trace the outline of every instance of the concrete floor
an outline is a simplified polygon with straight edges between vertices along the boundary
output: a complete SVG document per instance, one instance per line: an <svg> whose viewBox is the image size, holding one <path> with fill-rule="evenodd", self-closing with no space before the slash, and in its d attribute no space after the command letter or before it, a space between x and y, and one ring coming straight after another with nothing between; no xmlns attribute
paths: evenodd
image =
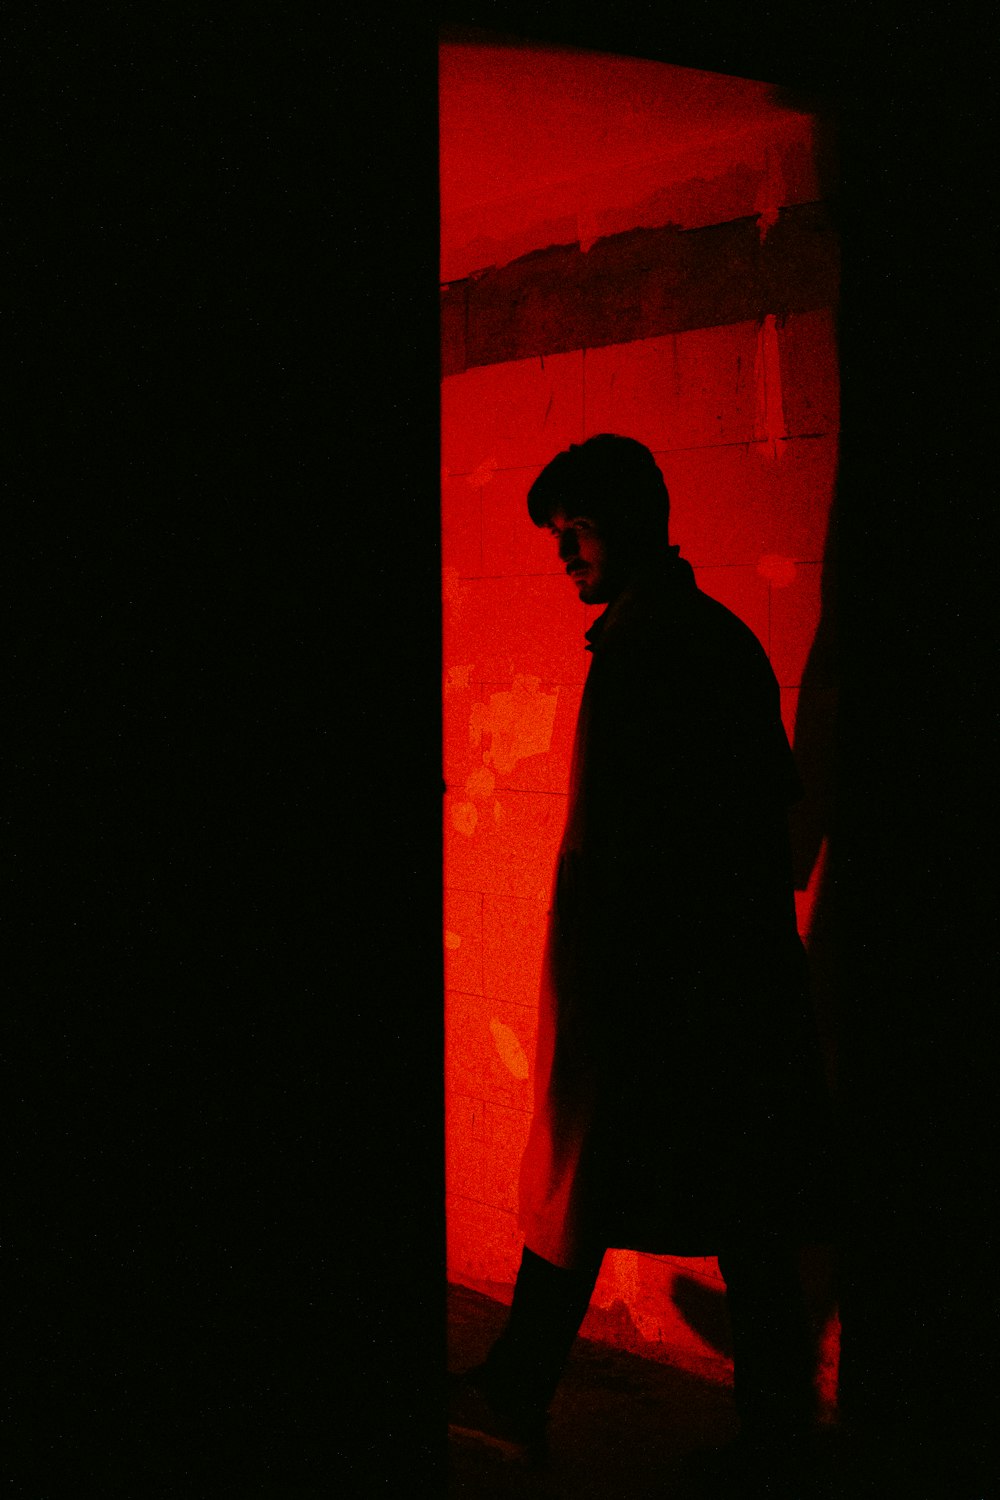
<svg viewBox="0 0 1000 1500"><path fill-rule="evenodd" d="M734 1496L732 1484L714 1488L691 1476L690 1456L700 1449L726 1443L738 1430L728 1389L608 1345L578 1338L551 1411L549 1462L537 1471L486 1442L449 1429L449 1500L630 1500L685 1500L689 1497ZM508 1308L479 1293L454 1285L449 1288L449 1369L462 1370L480 1362L505 1323ZM794 1500L868 1493L859 1487L841 1487L834 1477L836 1435L831 1433L825 1445L820 1481Z"/></svg>

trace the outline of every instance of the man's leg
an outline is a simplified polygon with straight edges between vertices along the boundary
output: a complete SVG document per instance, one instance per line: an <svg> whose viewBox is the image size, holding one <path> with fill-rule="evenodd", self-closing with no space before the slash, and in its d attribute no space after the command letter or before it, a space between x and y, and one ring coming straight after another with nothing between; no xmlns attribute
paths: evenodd
<svg viewBox="0 0 1000 1500"><path fill-rule="evenodd" d="M726 1285L734 1352L734 1396L743 1434L751 1440L780 1443L808 1432L815 1421L814 1354L798 1267L797 1249L764 1237L728 1246L719 1256L719 1267Z"/></svg>
<svg viewBox="0 0 1000 1500"><path fill-rule="evenodd" d="M574 1341L587 1310L601 1264L603 1251L578 1269L567 1269L552 1264L524 1247L509 1316L504 1331L491 1350L483 1369L486 1387L496 1391L502 1401L512 1400L533 1410L544 1411L551 1402Z"/></svg>

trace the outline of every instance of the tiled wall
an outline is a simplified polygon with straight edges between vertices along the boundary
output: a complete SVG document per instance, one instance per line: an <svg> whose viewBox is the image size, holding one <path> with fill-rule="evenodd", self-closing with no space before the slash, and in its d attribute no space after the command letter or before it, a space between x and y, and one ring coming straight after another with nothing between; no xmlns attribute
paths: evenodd
<svg viewBox="0 0 1000 1500"><path fill-rule="evenodd" d="M803 674L820 615L820 575L837 461L838 379L832 313L818 312L710 328L542 358L477 367L443 380L443 464L445 824L446 1065L449 1276L508 1300L522 1249L516 1223L516 1175L529 1124L537 991L551 875L564 820L572 735L587 664L582 632L601 609L584 607L565 578L549 535L532 527L526 512L526 489L546 462L569 443L604 430L636 437L653 449L671 492L671 537L694 567L699 586L735 611L760 637L778 675L786 730L793 739ZM690 1368L725 1380L729 1366L711 1329L723 1291L714 1260L686 1261L619 1251L608 1254L585 1329L647 1353L659 1347ZM807 936L811 890L799 896L800 925ZM834 685L820 680L807 691L827 694Z"/></svg>

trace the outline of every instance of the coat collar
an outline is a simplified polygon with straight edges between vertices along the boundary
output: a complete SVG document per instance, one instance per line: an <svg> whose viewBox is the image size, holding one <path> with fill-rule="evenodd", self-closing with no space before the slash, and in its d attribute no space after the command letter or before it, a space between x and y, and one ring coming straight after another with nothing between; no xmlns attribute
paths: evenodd
<svg viewBox="0 0 1000 1500"><path fill-rule="evenodd" d="M585 633L587 651L594 652L600 645L605 632L632 609L637 601L653 596L659 599L664 599L696 588L693 569L689 563L679 555L679 546L671 545L668 549L666 564L658 570L652 580L645 579L629 586L597 618Z"/></svg>

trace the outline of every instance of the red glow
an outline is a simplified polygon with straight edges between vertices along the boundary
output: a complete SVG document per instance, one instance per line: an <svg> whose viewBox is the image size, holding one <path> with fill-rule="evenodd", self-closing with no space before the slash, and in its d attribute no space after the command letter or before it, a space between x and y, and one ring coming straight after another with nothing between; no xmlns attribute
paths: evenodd
<svg viewBox="0 0 1000 1500"><path fill-rule="evenodd" d="M456 1280L500 1294L513 1283L522 1242L516 1219L516 1184L532 1108L530 1067L536 1043L538 989L551 876L564 818L573 728L587 666L583 631L598 612L579 603L547 535L529 524L524 497L533 478L556 451L599 431L625 432L652 447L671 491L671 533L704 589L741 616L765 644L778 677L789 733L821 611L820 579L837 461L837 366L832 308L730 324L472 368L442 382L446 930L449 1268ZM641 62L551 51L450 46L441 52L442 274L458 277L544 247L674 219L688 227L757 213L767 233L779 208L816 197L810 120L771 103L769 85ZM727 1379L727 1362L676 1315L669 1292L679 1269L718 1282L713 1265L620 1252L607 1258L594 1307L627 1306L638 1352L662 1351L700 1373ZM821 873L819 862L798 903L800 931L808 934ZM823 1397L833 1400L828 1348Z"/></svg>
<svg viewBox="0 0 1000 1500"><path fill-rule="evenodd" d="M597 235L671 222L688 228L759 212L769 224L779 205L816 200L809 117L776 103L770 85L651 61L558 49L446 44L440 50L440 173L443 279L450 279L550 244L592 241Z"/></svg>

